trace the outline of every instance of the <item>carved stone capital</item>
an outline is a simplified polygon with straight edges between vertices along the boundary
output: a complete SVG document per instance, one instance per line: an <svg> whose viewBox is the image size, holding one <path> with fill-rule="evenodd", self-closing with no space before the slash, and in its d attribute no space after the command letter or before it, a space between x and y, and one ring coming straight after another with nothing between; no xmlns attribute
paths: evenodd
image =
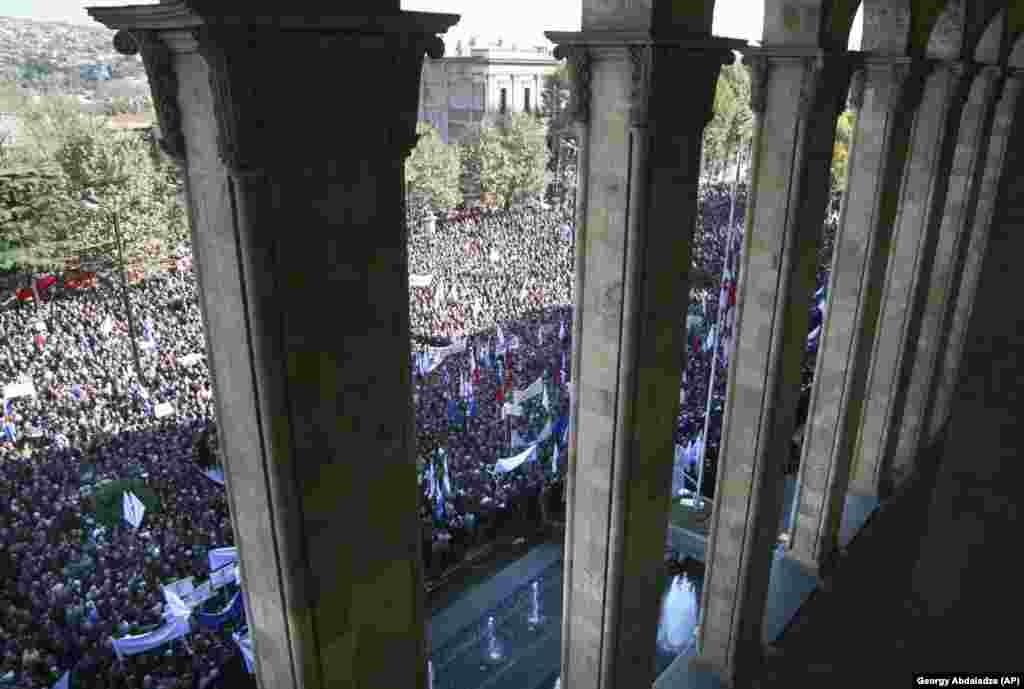
<svg viewBox="0 0 1024 689"><path fill-rule="evenodd" d="M264 167L266 155L291 157L294 151L279 138L289 129L304 139L294 103L283 102L267 75L281 71L276 61L279 55L291 55L293 60L339 64L348 61L373 59L380 67L379 72L389 85L374 107L367 106L366 113L378 111L389 119L387 144L397 149L397 155L403 160L416 145L419 86L424 54L436 59L443 57L444 47L442 40L434 34L367 33L342 31L329 33L283 32L257 27L231 27L203 26L192 30L199 52L207 63L217 125L219 154L225 165L237 173ZM272 127L276 130L277 139L266 136Z"/></svg>
<svg viewBox="0 0 1024 689"><path fill-rule="evenodd" d="M159 143L163 151L178 163L183 163L186 155L181 120L181 114L178 102L178 83L171 52L155 31L149 30L136 30L130 31L121 30L116 33L113 40L114 47L119 53L127 55L141 54L153 98L161 135Z"/></svg>
<svg viewBox="0 0 1024 689"><path fill-rule="evenodd" d="M555 59L567 59L571 69L573 84L569 109L569 115L572 120L584 124L588 123L590 118L590 101L591 59L589 51L585 46L573 45L558 45L554 52Z"/></svg>
<svg viewBox="0 0 1024 689"><path fill-rule="evenodd" d="M849 105L852 110L859 112L863 106L865 88L867 76L866 69L859 68L852 74L848 100Z"/></svg>
<svg viewBox="0 0 1024 689"><path fill-rule="evenodd" d="M635 127L643 127L647 125L649 111L650 89L650 80L652 68L653 48L649 45L633 45L628 47L628 52L631 68L630 124Z"/></svg>
<svg viewBox="0 0 1024 689"><path fill-rule="evenodd" d="M755 54L751 54L744 57L743 63L749 68L751 75L751 107L755 114L759 116L764 115L766 104L767 86L772 65L766 56Z"/></svg>

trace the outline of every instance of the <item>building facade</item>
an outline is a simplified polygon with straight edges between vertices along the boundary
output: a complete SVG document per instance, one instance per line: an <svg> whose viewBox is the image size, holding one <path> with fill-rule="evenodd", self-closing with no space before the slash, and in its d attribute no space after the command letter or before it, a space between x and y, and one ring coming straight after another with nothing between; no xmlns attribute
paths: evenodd
<svg viewBox="0 0 1024 689"><path fill-rule="evenodd" d="M1024 0L886 0L865 3L863 51L847 51L856 0L764 0L763 47L710 35L715 3L705 0L582 0L582 32L549 34L576 77L572 110L580 142L571 372L574 389L568 468L561 663L563 689L628 689L651 686L684 343L678 324L689 296L688 264L704 133L721 65L740 50L751 70L755 129L720 453L693 657L680 656L655 687L852 685L897 686L930 669L990 670L1012 664L1020 643L991 617L1013 614L1020 578L1011 556L1020 541L1024 302L1018 300L1024 219ZM93 8L90 14L113 29L118 50L143 54L166 150L185 170L202 310L222 436L225 477L260 685L263 689L426 688L428 676L413 407L403 164L414 145L423 55L444 56L441 38L459 16L401 11L399 0L291 1L285 14L269 16L238 1L184 0L157 5ZM801 462L793 525L784 552L778 549L783 464L790 450L838 115L848 96L858 111ZM864 630L849 644L801 620L831 656L795 655L792 668L826 667L824 677L768 684L771 658L779 656L763 625L775 561L820 579L811 607L889 593L890 607L847 605L836 624ZM329 98L315 111L293 106L324 83L310 64L372 64L373 70L351 70L351 89L381 93L357 107ZM837 541L846 495L876 495L881 505L847 551ZM507 88L482 80L465 94L471 111L493 109L493 88L505 88L506 107L519 101L510 76ZM902 621L902 599L912 604L917 657L890 630ZM898 537L859 566L856 553L889 530ZM336 316L311 294L337 295ZM848 672L829 670L841 653Z"/></svg>
<svg viewBox="0 0 1024 689"><path fill-rule="evenodd" d="M466 143L473 138L474 125L478 127L487 115L536 111L540 105L545 76L557 69L559 63L548 50L512 50L495 47L470 49L469 55L424 60L421 78L418 119L429 122L437 129L445 143Z"/></svg>

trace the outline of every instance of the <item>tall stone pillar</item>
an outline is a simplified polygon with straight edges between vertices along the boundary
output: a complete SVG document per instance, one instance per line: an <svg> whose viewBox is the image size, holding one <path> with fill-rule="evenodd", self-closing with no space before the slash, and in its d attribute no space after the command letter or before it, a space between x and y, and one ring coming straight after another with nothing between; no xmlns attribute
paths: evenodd
<svg viewBox="0 0 1024 689"><path fill-rule="evenodd" d="M890 240L889 258L873 348L864 405L854 452L855 491L887 498L912 468L913 456L905 456L894 462L917 340L920 335L930 274L934 267L937 243L958 136L961 114L975 74L975 66L966 62L941 63L928 77L921 105L915 119L911 147L903 177L899 205Z"/></svg>
<svg viewBox="0 0 1024 689"><path fill-rule="evenodd" d="M325 689L329 687L427 687L410 371L409 309L402 162L415 142L418 85L424 52L440 59L444 48L436 34L455 24L456 16L398 12L398 1L363 7L361 16L323 16L299 11L290 17L200 14L181 3L90 10L103 24L135 36L160 56L158 74L148 68L164 136L186 165L193 239L214 380L227 483L260 685L265 689ZM324 99L314 108L302 106L323 87L319 64L372 64L373 68L348 71L349 92L377 94L354 107L347 98Z"/></svg>
<svg viewBox="0 0 1024 689"><path fill-rule="evenodd" d="M996 107L1003 84L1003 68L988 65L979 71L970 90L962 114L942 215L939 220L933 264L924 286L917 295L916 308L923 310L916 342L896 445L894 463L896 467L911 466L918 451L927 446L929 439L926 417L938 382L940 361L944 353L955 292L961 281L964 264L962 258L968 245L977 204L977 188L982 178Z"/></svg>
<svg viewBox="0 0 1024 689"><path fill-rule="evenodd" d="M755 672L762 660L763 622L773 548L778 537L782 502L783 464L793 430L809 316L807 305L814 290L816 266L829 187L829 176L837 117L847 96L851 59L846 53L760 49L748 58L752 73L752 105L758 117L743 251L739 277L735 346L728 373L726 405L706 563L696 665L714 670L725 683L743 685L747 672Z"/></svg>
<svg viewBox="0 0 1024 689"><path fill-rule="evenodd" d="M826 316L820 340L796 493L788 556L818 575L824 573L838 544L838 534L849 481L854 438L858 427L886 269L891 229L898 205L900 185L910 143L912 126L930 64L905 57L867 57L851 88L851 101L857 112L848 179L830 273Z"/></svg>
<svg viewBox="0 0 1024 689"><path fill-rule="evenodd" d="M961 246L959 279L949 297L949 310L940 331L947 340L944 347L940 346L941 357L938 363L937 380L932 404L925 417L929 443L937 438L949 416L957 383L965 344L966 330L974 305L982 262L987 250L997 192L1002 177L1011 128L1019 106L1024 77L1020 70L1007 70L995 108L994 119L987 147L982 146L983 172L974 180L967 207L974 212L967 212L964 219L968 226L968 236Z"/></svg>
<svg viewBox="0 0 1024 689"><path fill-rule="evenodd" d="M652 682L663 553L669 508L681 359L685 338L678 325L687 305L690 240L694 226L702 133L709 118L720 66L733 58L729 49L742 43L720 39L652 39L648 33L547 33L558 46L557 56L571 58L577 79L574 112L581 121L581 191L576 238L577 303L574 318L574 438L571 442L563 626L562 684L577 689L646 686ZM677 75L687 73L686 102L681 99Z"/></svg>

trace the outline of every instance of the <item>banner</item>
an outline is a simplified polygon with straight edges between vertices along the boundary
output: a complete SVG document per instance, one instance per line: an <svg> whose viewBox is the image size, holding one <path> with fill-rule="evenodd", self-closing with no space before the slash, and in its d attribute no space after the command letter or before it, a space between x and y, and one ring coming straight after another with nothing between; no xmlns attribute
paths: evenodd
<svg viewBox="0 0 1024 689"><path fill-rule="evenodd" d="M524 413L520 405L511 403L505 403L502 407L501 416L502 420L508 416L522 416Z"/></svg>
<svg viewBox="0 0 1024 689"><path fill-rule="evenodd" d="M12 399L25 396L36 396L36 391L33 384L30 382L19 382L7 385L4 389L4 399Z"/></svg>
<svg viewBox="0 0 1024 689"><path fill-rule="evenodd" d="M425 373L430 373L442 363L448 356L461 353L466 350L466 340L463 338L446 347L429 347L427 352L421 354L421 370Z"/></svg>
<svg viewBox="0 0 1024 689"><path fill-rule="evenodd" d="M156 418L162 418L173 415L175 412L174 406L170 402L158 403L154 408L154 414Z"/></svg>
<svg viewBox="0 0 1024 689"><path fill-rule="evenodd" d="M238 561L238 553L236 547L222 547L220 548L211 549L208 553L209 564L211 571L218 570L228 564L233 563Z"/></svg>
<svg viewBox="0 0 1024 689"><path fill-rule="evenodd" d="M191 630L190 617L168 617L164 625L154 631L140 635L128 636L111 640L115 652L120 660L127 655L134 655L148 651L187 635Z"/></svg>
<svg viewBox="0 0 1024 689"><path fill-rule="evenodd" d="M511 471L526 462L535 460L537 455L537 445L532 445L529 449L515 456L499 460L495 466L495 471L502 473Z"/></svg>
<svg viewBox="0 0 1024 689"><path fill-rule="evenodd" d="M184 366L191 367L203 359L203 355L199 353L192 353L185 356L178 358L179 363Z"/></svg>
<svg viewBox="0 0 1024 689"><path fill-rule="evenodd" d="M227 622L240 619L243 613L243 602L241 591L237 591L231 599L223 609L212 613L204 612L201 608L195 612L195 616L197 624L202 627L213 630L219 629Z"/></svg>
<svg viewBox="0 0 1024 689"><path fill-rule="evenodd" d="M163 589L165 600L169 602L171 599L169 593L181 599L187 598L194 591L194 578L190 576L175 581L164 586Z"/></svg>
<svg viewBox="0 0 1024 689"><path fill-rule="evenodd" d="M409 280L410 287L417 287L422 288L430 286L433 280L433 275L429 274L427 275L410 275Z"/></svg>
<svg viewBox="0 0 1024 689"><path fill-rule="evenodd" d="M255 660L252 645L251 634L247 628L243 634L238 632L233 633L233 638L240 650L245 663L246 668L250 674L254 673Z"/></svg>
<svg viewBox="0 0 1024 689"><path fill-rule="evenodd" d="M213 589L218 589L236 581L234 565L229 564L211 572L209 581Z"/></svg>
<svg viewBox="0 0 1024 689"><path fill-rule="evenodd" d="M543 393L544 388L543 381L543 376L542 376L524 390L520 391L515 391L514 396L514 401L517 406Z"/></svg>

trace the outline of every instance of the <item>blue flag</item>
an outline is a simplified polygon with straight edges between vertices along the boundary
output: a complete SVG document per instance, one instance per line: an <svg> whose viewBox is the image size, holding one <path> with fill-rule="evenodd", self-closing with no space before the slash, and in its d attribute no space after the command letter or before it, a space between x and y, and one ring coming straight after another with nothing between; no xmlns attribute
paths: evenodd
<svg viewBox="0 0 1024 689"><path fill-rule="evenodd" d="M469 402L468 411L468 417L474 418L476 414L476 403L475 398L471 398Z"/></svg>
<svg viewBox="0 0 1024 689"><path fill-rule="evenodd" d="M449 423L455 423L456 417L457 407L456 403L454 399L449 399L447 405L447 414Z"/></svg>

